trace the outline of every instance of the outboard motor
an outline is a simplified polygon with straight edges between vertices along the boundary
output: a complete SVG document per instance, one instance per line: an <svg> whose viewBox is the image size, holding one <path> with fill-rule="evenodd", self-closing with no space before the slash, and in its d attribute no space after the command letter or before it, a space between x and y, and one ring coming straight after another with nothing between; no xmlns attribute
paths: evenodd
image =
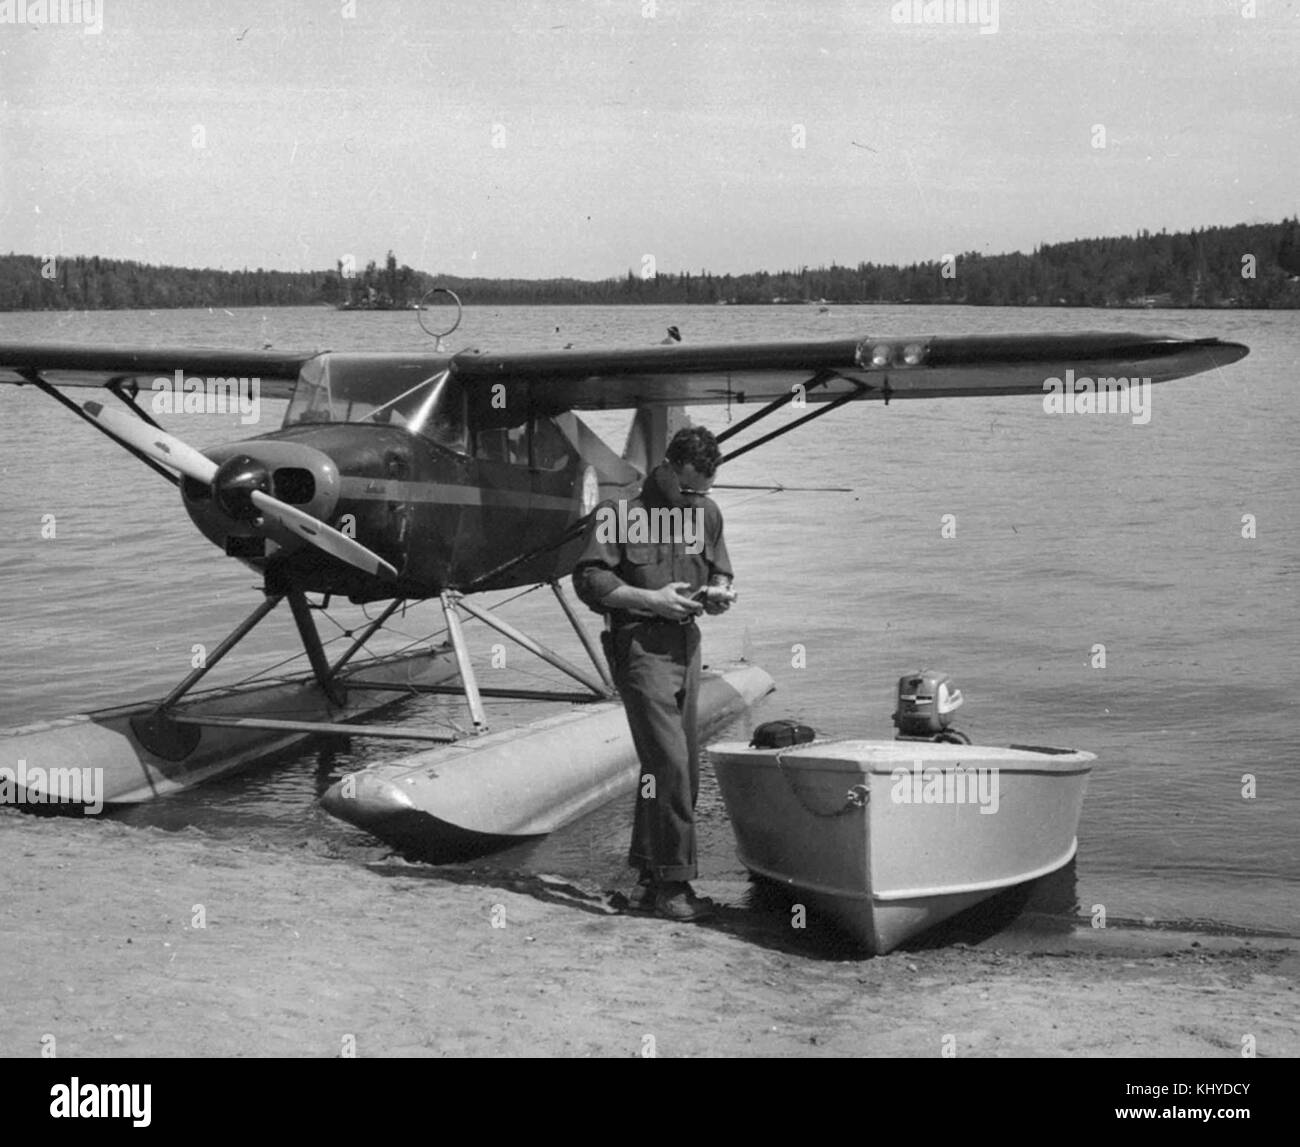
<svg viewBox="0 0 1300 1147"><path fill-rule="evenodd" d="M966 735L950 728L951 714L964 703L961 691L953 686L948 675L926 669L899 678L897 707L892 717L897 730L896 740L938 741L969 744L970 740Z"/></svg>

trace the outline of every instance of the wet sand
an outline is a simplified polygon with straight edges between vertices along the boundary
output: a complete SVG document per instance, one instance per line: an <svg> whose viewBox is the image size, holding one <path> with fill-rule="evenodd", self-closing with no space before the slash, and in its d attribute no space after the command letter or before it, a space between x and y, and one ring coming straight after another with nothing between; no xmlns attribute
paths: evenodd
<svg viewBox="0 0 1300 1147"><path fill-rule="evenodd" d="M0 809L0 860L6 880L0 915L0 1056L37 1056L52 1036L59 1058L86 1056L602 1056L1019 1056L1239 1058L1246 1035L1260 1058L1300 1055L1300 942L1126 928L1001 932L980 940L866 958L789 928L788 915L726 906L715 923L687 926L619 912L619 890L542 877L461 870L453 875L387 858L380 847L369 865L321 854L318 846L250 847L188 829L177 834L102 821L40 818ZM743 900L744 885L703 881L697 887L729 906Z"/></svg>

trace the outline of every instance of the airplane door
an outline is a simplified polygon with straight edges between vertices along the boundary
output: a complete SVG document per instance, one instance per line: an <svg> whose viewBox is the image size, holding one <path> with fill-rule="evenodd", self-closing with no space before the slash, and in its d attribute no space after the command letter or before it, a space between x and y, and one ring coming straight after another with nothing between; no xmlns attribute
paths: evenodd
<svg viewBox="0 0 1300 1147"><path fill-rule="evenodd" d="M575 507L575 483L582 482L577 451L552 418L536 415L531 421L530 452L530 473L532 480L531 518L536 532L537 544L541 545L559 535L568 525Z"/></svg>

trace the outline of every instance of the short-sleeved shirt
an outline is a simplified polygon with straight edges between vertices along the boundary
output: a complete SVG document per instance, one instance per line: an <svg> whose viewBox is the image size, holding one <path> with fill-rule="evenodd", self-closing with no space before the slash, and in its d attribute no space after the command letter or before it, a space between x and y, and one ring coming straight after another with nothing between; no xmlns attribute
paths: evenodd
<svg viewBox="0 0 1300 1147"><path fill-rule="evenodd" d="M723 537L723 519L718 505L706 496L694 497L686 507L671 507L661 494L652 474L637 497L624 502L608 501L598 506L587 532L585 548L573 571L575 592L593 610L603 613L615 612L600 604L605 597L623 584L653 591L674 582L688 583L691 592L709 584L716 575L731 579L733 573ZM681 516L687 512L695 515L689 521Z"/></svg>

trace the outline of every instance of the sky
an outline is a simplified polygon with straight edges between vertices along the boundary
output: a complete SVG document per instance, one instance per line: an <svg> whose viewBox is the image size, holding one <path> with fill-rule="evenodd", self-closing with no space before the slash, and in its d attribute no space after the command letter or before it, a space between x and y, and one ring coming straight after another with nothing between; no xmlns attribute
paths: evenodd
<svg viewBox="0 0 1300 1147"><path fill-rule="evenodd" d="M61 0L0 0L0 250L47 257L97 254L158 264L302 270L383 259L388 250L418 270L459 276L604 278L647 271L733 273L836 264L915 262L968 251L1005 252L1073 238L1278 220L1300 212L1300 0L954 0L896 4L890 0L610 0L590 3L402 0L97 0L52 21Z"/></svg>

